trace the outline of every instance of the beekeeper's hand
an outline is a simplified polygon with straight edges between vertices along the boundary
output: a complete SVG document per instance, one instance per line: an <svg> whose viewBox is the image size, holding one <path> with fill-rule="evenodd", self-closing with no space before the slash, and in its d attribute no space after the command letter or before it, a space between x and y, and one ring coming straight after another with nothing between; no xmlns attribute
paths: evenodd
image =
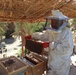
<svg viewBox="0 0 76 75"><path fill-rule="evenodd" d="M57 46L58 43L56 42L51 42L49 46L51 50L54 50Z"/></svg>
<svg viewBox="0 0 76 75"><path fill-rule="evenodd" d="M49 46L52 51L54 48L54 42L51 42Z"/></svg>

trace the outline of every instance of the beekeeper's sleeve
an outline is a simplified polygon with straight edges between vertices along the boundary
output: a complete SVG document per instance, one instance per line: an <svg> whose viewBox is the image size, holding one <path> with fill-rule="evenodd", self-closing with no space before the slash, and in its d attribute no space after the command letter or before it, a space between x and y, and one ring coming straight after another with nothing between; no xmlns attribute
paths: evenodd
<svg viewBox="0 0 76 75"><path fill-rule="evenodd" d="M61 37L59 41L55 41L54 43L54 47L53 47L56 53L60 54L63 55L61 54L65 54L69 53L67 52L72 53L73 48L74 44L73 43L73 39L71 31L68 29L67 29L60 34L62 35L58 37Z"/></svg>

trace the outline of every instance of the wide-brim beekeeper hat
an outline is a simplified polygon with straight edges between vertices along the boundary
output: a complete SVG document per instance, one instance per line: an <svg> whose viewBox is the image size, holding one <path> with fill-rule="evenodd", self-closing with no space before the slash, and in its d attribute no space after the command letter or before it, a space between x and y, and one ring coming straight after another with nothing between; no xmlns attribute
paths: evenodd
<svg viewBox="0 0 76 75"><path fill-rule="evenodd" d="M58 10L52 10L52 14L51 18L59 18L61 20L68 20L69 18L63 14L63 13Z"/></svg>

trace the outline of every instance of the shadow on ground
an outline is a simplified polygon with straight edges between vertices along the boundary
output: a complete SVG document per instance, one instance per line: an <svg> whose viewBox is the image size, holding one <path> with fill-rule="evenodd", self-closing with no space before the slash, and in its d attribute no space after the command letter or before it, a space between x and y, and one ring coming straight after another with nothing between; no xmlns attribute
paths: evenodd
<svg viewBox="0 0 76 75"><path fill-rule="evenodd" d="M15 38L14 38L10 37L12 38L6 39L6 38L1 41L5 42L7 44L11 44L15 42Z"/></svg>
<svg viewBox="0 0 76 75"><path fill-rule="evenodd" d="M69 75L76 75L76 66L75 66L72 64L71 66Z"/></svg>

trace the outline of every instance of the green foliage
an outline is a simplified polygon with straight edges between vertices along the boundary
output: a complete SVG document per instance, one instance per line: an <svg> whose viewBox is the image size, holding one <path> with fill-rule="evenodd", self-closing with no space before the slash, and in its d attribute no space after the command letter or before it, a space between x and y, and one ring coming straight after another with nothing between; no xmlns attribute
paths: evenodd
<svg viewBox="0 0 76 75"><path fill-rule="evenodd" d="M76 23L76 19L70 19L69 22L71 26L74 26Z"/></svg>
<svg viewBox="0 0 76 75"><path fill-rule="evenodd" d="M0 29L0 35L3 35L5 32L1 26Z"/></svg>
<svg viewBox="0 0 76 75"><path fill-rule="evenodd" d="M73 31L76 33L76 30Z"/></svg>
<svg viewBox="0 0 76 75"><path fill-rule="evenodd" d="M25 49L25 55L29 53L28 49Z"/></svg>
<svg viewBox="0 0 76 75"><path fill-rule="evenodd" d="M45 22L40 22L36 23L38 22L33 23L23 22L22 27L24 30L26 34L31 35L35 32L38 32L43 30L43 26L45 25ZM8 23L6 22L1 22L0 25L0 33L4 33L3 34L5 33L5 29L7 28ZM20 30L21 30L20 27L20 22L15 22L15 33L18 34L19 34Z"/></svg>
<svg viewBox="0 0 76 75"><path fill-rule="evenodd" d="M7 26L7 22L0 22L0 26L2 27L6 27Z"/></svg>
<svg viewBox="0 0 76 75"><path fill-rule="evenodd" d="M5 31L4 29L6 28L7 23L5 22L0 22L0 35L2 35L6 32Z"/></svg>
<svg viewBox="0 0 76 75"><path fill-rule="evenodd" d="M24 31L25 29L26 34L32 35L34 32L38 32L42 30L39 29L43 29L43 27L45 24L45 22L35 23L30 23L24 22L23 25L22 24Z"/></svg>
<svg viewBox="0 0 76 75"><path fill-rule="evenodd" d="M39 32L42 31L45 24L45 22L40 22L35 28L35 32Z"/></svg>
<svg viewBox="0 0 76 75"><path fill-rule="evenodd" d="M75 34L76 32L76 19L71 19L69 21L72 32L73 30Z"/></svg>
<svg viewBox="0 0 76 75"><path fill-rule="evenodd" d="M19 34L20 30L20 23L19 22L15 22L15 33L18 34Z"/></svg>
<svg viewBox="0 0 76 75"><path fill-rule="evenodd" d="M24 28L25 33L30 35L34 32L33 27L33 25L29 23L25 22L27 23L24 22L22 26L23 30Z"/></svg>

